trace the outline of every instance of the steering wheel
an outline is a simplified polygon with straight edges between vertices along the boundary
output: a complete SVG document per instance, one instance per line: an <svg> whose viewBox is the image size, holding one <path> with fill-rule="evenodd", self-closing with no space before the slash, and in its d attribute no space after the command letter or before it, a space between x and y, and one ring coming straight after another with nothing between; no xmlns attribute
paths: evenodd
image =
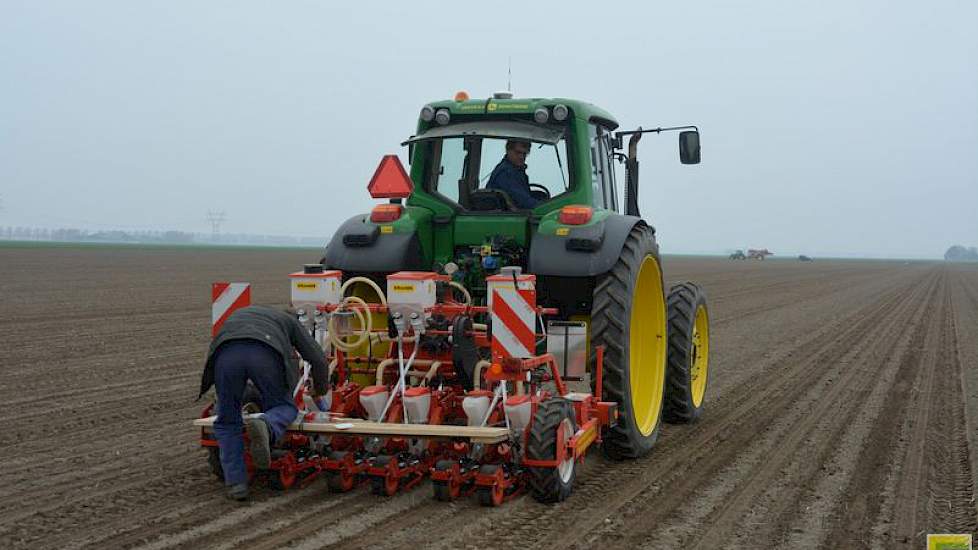
<svg viewBox="0 0 978 550"><path fill-rule="evenodd" d="M536 194L542 195L543 200L547 200L551 198L551 194L549 189L543 185L534 183L530 183L529 186L532 196L536 196Z"/></svg>

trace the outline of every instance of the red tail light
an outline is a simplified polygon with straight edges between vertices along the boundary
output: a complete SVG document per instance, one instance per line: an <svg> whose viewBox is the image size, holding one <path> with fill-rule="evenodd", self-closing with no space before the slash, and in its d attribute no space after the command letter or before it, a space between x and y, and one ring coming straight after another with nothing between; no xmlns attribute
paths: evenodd
<svg viewBox="0 0 978 550"><path fill-rule="evenodd" d="M561 224L572 225L582 225L589 222L593 214L593 210L590 206L576 205L570 205L562 208L559 215L559 221Z"/></svg>
<svg viewBox="0 0 978 550"><path fill-rule="evenodd" d="M402 206L398 204L380 204L373 209L370 215L371 222L378 223L387 223L395 221L401 217L402 211Z"/></svg>

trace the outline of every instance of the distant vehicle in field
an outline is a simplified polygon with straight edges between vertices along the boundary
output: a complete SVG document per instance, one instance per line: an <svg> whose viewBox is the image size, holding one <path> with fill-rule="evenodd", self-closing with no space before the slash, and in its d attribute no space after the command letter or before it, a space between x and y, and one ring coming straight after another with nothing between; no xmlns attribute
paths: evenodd
<svg viewBox="0 0 978 550"><path fill-rule="evenodd" d="M736 250L736 251L730 254L728 258L732 260L744 260L748 257L744 254L743 250Z"/></svg>
<svg viewBox="0 0 978 550"><path fill-rule="evenodd" d="M804 262L810 262L815 261L810 257L806 255L799 255L797 260Z"/></svg>
<svg viewBox="0 0 978 550"><path fill-rule="evenodd" d="M775 254L766 249L749 249L747 255L748 259L764 260L766 256Z"/></svg>

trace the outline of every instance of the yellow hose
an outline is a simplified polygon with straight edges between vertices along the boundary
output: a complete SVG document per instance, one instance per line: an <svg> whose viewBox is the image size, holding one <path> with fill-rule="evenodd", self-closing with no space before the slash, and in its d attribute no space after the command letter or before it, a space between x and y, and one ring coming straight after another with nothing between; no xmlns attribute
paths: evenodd
<svg viewBox="0 0 978 550"><path fill-rule="evenodd" d="M372 318L367 303L361 298L354 296L349 296L344 298L339 307L330 317L327 326L330 342L337 348L345 352L349 352L363 345L367 340L371 333L372 327ZM356 337L353 342L345 342L339 337L335 325L336 313L347 308L359 319L361 330L355 331ZM361 310L353 306L360 306L366 313L365 315Z"/></svg>
<svg viewBox="0 0 978 550"><path fill-rule="evenodd" d="M479 360L476 364L474 368L473 377L473 386L474 390L480 390L481 386L480 379L482 370L492 364L488 361L484 360Z"/></svg>
<svg viewBox="0 0 978 550"><path fill-rule="evenodd" d="M465 299L464 305L468 306L472 306L472 300L471 295L465 287L461 284L457 282L453 281L449 281L448 284L451 287L455 288L460 291L463 295Z"/></svg>
<svg viewBox="0 0 978 550"><path fill-rule="evenodd" d="M387 301L384 293L376 283L370 279L362 276L356 276L358 277L353 277L346 281L341 287L340 291L341 295L344 295L347 289L354 283L361 282L366 284L372 288L380 299L381 304L387 306Z"/></svg>
<svg viewBox="0 0 978 550"><path fill-rule="evenodd" d="M426 371L410 371L413 376L422 375L425 381L429 381L435 375L442 364L441 361L417 359L411 364L421 367L431 367ZM376 370L375 380L377 385L383 385L383 376L387 367L396 363L396 359L392 358L388 358L380 362Z"/></svg>
<svg viewBox="0 0 978 550"><path fill-rule="evenodd" d="M329 340L337 348L345 352L350 352L366 343L369 337L373 343L372 324L372 315L366 301L356 296L345 296L334 314L330 316L327 326ZM359 320L360 329L352 331L356 336L353 342L344 342L337 334L334 321L335 313L344 310L350 310ZM342 296L354 283L364 283L374 290L382 305L387 306L387 301L383 292L375 282L366 277L358 276L348 279L341 287L340 292Z"/></svg>

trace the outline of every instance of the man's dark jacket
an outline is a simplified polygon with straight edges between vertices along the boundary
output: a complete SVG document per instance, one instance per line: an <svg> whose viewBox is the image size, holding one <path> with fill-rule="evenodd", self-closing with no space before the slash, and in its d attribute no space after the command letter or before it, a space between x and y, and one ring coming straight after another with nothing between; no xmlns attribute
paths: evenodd
<svg viewBox="0 0 978 550"><path fill-rule="evenodd" d="M322 349L294 317L280 310L263 306L249 306L235 311L224 323L216 336L211 343L201 381L200 395L204 394L214 383L214 362L218 348L224 343L235 340L252 340L261 342L276 350L283 359L281 366L284 370L285 388L294 389L299 379L298 364L293 353L294 347L304 359L310 363L315 395L324 395L328 388L328 370Z"/></svg>
<svg viewBox="0 0 978 550"><path fill-rule="evenodd" d="M504 157L493 170L485 188L499 190L507 193L515 206L522 209L534 208L540 201L531 195L529 181L525 166L521 167L517 166Z"/></svg>

